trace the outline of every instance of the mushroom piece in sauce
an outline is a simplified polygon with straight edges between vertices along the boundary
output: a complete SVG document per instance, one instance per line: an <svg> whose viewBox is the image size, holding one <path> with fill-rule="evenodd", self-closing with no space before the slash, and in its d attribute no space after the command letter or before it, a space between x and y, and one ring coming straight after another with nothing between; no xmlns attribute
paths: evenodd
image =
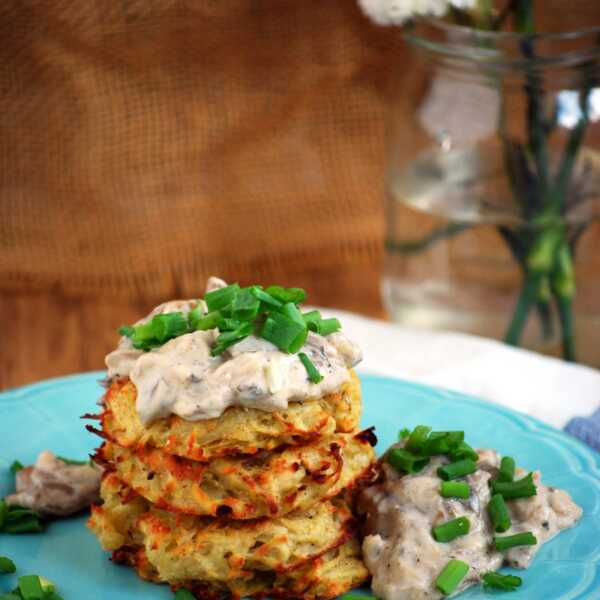
<svg viewBox="0 0 600 600"><path fill-rule="evenodd" d="M35 464L18 471L16 475L16 493L7 496L5 500L10 505L17 505L34 510L45 516L56 517L63 517L77 513L99 499L99 490L102 471L93 464L69 464L58 458L52 452L44 451L39 455Z"/></svg>

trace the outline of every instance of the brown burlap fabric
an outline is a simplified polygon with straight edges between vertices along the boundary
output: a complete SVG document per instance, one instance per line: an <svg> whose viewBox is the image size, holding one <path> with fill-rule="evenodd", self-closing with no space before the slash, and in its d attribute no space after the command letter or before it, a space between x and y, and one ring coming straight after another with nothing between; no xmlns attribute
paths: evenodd
<svg viewBox="0 0 600 600"><path fill-rule="evenodd" d="M376 261L381 249L384 100L390 62L405 59L397 32L372 26L360 13L354 0L4 0L0 9L1 160L0 207L0 287L21 290L57 288L73 294L116 294L161 296L198 293L198 283L212 272L241 280L266 279L278 273L318 268L334 269L354 261Z"/></svg>

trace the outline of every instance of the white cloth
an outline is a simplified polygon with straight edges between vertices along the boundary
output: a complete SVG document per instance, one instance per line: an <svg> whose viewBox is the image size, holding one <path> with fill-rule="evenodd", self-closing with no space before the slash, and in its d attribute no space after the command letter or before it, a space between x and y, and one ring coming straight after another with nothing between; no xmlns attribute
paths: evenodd
<svg viewBox="0 0 600 600"><path fill-rule="evenodd" d="M587 416L600 407L600 371L508 346L496 341L463 334L410 329L380 320L370 319L352 313L336 310L320 309L324 316L337 316L342 323L344 333L362 347L364 359L358 368L358 372L371 373L425 383L470 394L530 415L561 429L573 416Z"/></svg>

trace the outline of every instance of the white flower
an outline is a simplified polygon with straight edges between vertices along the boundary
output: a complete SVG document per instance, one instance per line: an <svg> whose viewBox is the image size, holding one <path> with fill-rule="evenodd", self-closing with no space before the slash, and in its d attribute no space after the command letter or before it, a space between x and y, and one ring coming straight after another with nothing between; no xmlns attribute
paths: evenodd
<svg viewBox="0 0 600 600"><path fill-rule="evenodd" d="M375 22L380 25L402 24L413 16L422 15L443 16L447 11L449 6L452 5L458 8L464 9L473 7L477 0L358 0L363 12Z"/></svg>

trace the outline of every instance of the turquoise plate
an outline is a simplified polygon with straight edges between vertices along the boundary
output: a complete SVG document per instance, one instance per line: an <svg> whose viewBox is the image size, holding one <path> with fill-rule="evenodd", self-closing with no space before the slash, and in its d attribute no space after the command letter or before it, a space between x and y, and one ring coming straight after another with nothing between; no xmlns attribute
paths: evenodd
<svg viewBox="0 0 600 600"><path fill-rule="evenodd" d="M376 425L379 452L395 441L398 429L422 423L441 429L465 429L467 440L474 446L495 448L516 457L522 468L542 470L544 483L567 489L585 512L577 526L561 534L541 549L531 568L523 572L524 584L518 592L506 595L510 599L575 599L600 600L600 456L576 440L534 419L464 395L402 381L362 375L365 408L363 426ZM15 458L31 464L42 449L51 449L57 454L73 458L83 458L98 444L98 439L86 432L79 416L85 412L94 412L101 391L97 383L104 373L97 372L50 380L0 394L0 497L11 491L13 479L7 468ZM171 599L172 595L168 588L143 582L129 569L113 565L85 526L85 517L53 522L44 534L18 536L0 535L0 555L12 556L18 567L18 574L36 573L55 581L66 600L124 600L138 597L148 600ZM460 595L463 600L488 599L499 596L476 587ZM17 576L0 576L0 591L11 589Z"/></svg>

